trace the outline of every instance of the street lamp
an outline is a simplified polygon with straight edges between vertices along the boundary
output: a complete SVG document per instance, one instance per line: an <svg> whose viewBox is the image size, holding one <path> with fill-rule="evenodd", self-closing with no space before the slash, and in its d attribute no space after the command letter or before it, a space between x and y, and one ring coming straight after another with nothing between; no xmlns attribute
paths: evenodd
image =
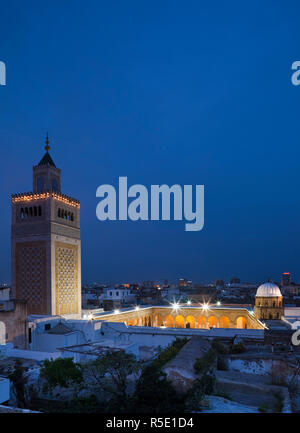
<svg viewBox="0 0 300 433"><path fill-rule="evenodd" d="M209 310L210 307L209 304L204 302L202 305L201 304L203 310L205 311Z"/></svg>
<svg viewBox="0 0 300 433"><path fill-rule="evenodd" d="M175 302L172 304L172 308L177 311L179 308L179 304Z"/></svg>

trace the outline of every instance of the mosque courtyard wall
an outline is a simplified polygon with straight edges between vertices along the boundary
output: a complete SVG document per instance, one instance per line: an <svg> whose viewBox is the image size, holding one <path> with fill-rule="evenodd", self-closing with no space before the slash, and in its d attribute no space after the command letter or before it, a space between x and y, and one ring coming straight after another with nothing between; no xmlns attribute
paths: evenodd
<svg viewBox="0 0 300 433"><path fill-rule="evenodd" d="M218 328L245 329L264 329L264 325L246 308L236 308L232 307L228 308L216 307L205 309L201 307L181 307L175 310L171 307L157 306L126 310L108 313L103 313L92 317L93 320L104 320L110 322L121 322L128 326L169 328L210 329Z"/></svg>

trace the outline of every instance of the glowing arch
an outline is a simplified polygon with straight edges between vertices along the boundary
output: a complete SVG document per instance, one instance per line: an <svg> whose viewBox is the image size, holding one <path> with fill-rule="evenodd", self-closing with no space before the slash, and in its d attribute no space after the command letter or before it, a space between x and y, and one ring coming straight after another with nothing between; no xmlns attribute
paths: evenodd
<svg viewBox="0 0 300 433"><path fill-rule="evenodd" d="M230 322L228 317L226 316L221 316L219 320L219 327L222 328L229 328L230 326Z"/></svg>
<svg viewBox="0 0 300 433"><path fill-rule="evenodd" d="M218 321L216 317L214 316L210 316L208 319L208 323L209 327L217 328L218 326Z"/></svg>
<svg viewBox="0 0 300 433"><path fill-rule="evenodd" d="M247 327L247 319L245 317L241 316L236 319L236 327L240 329L246 329Z"/></svg>
<svg viewBox="0 0 300 433"><path fill-rule="evenodd" d="M195 328L195 318L192 316L190 315L186 317L186 327L189 328Z"/></svg>
<svg viewBox="0 0 300 433"><path fill-rule="evenodd" d="M184 328L184 317L181 315L177 315L175 319L175 327L178 328Z"/></svg>
<svg viewBox="0 0 300 433"><path fill-rule="evenodd" d="M156 315L155 313L154 320L154 326L159 327L163 325L163 320L161 314L157 313Z"/></svg>
<svg viewBox="0 0 300 433"><path fill-rule="evenodd" d="M172 327L173 329L174 325L174 320L172 316L171 315L167 315L165 318L165 326L168 327Z"/></svg>
<svg viewBox="0 0 300 433"><path fill-rule="evenodd" d="M197 323L197 328L206 328L206 318L204 316L200 316L197 318L196 325Z"/></svg>

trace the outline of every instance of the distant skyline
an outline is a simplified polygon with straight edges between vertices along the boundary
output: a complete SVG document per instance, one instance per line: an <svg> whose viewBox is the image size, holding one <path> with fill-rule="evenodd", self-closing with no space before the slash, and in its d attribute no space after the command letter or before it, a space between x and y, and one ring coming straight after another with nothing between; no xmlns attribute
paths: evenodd
<svg viewBox="0 0 300 433"><path fill-rule="evenodd" d="M300 281L299 169L300 153L300 87L291 84L291 64L300 58L299 3L275 1L258 2L218 1L211 4L192 1L186 4L181 1L125 2L53 2L46 4L29 0L26 4L15 2L2 4L0 22L0 60L6 64L6 86L0 86L0 121L1 167L0 175L1 225L0 281L10 282L10 237L11 215L10 195L32 190L32 167L43 157L45 136L48 130L53 161L62 171L62 192L81 201L82 257L82 281L125 282L165 279L175 281L183 277L205 283L237 276L243 281L260 283L270 278L279 283L281 272L291 272L293 281ZM129 184L205 185L205 222L202 232L185 232L182 221L118 221L100 222L96 217L96 188L102 184L117 185L119 176L127 176Z"/></svg>

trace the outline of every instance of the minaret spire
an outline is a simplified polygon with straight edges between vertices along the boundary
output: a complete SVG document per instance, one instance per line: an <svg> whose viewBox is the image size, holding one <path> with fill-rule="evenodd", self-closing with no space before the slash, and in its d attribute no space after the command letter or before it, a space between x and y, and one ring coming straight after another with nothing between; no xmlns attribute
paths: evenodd
<svg viewBox="0 0 300 433"><path fill-rule="evenodd" d="M50 149L48 136L48 132L47 132L45 144L46 142L46 144L45 148L46 152L49 152Z"/></svg>

